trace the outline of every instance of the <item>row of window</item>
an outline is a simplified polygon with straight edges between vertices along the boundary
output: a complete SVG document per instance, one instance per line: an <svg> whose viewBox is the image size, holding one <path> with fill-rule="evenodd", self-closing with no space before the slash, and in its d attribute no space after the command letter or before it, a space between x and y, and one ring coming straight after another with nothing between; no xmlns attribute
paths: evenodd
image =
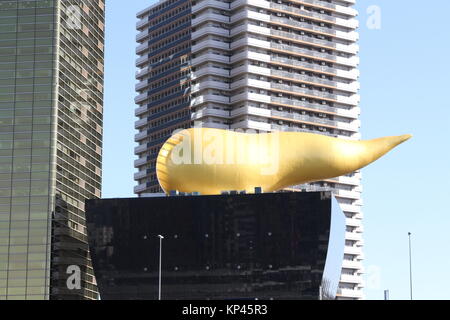
<svg viewBox="0 0 450 320"><path fill-rule="evenodd" d="M178 6L175 8L161 15L159 15L155 18L151 20L150 25L151 26L153 26L165 21L166 20L190 8L191 4L188 0L185 4ZM157 13L161 10L170 5L180 0L168 0L170 1L166 1L162 4L151 10L151 14L153 14Z"/></svg>
<svg viewBox="0 0 450 320"><path fill-rule="evenodd" d="M84 211L79 209L80 203L84 203L84 199L81 202L77 200L73 197L60 190L57 189L55 193L57 197L59 197L64 203L67 208L66 212L65 213L66 217L72 221L85 225L85 215Z"/></svg>
<svg viewBox="0 0 450 320"><path fill-rule="evenodd" d="M81 118L82 113L86 113L89 124L95 129L97 126L102 124L102 116L100 111L98 111L96 107L97 103L102 104L103 99L100 97L96 98L94 93L98 93L97 87L88 83L85 83L74 81L74 77L69 78L62 75L63 74L68 75L64 71L65 69L63 68L60 79L60 91L59 102L72 111L72 112L67 114L70 116L74 116L74 112L78 117L75 119Z"/></svg>
<svg viewBox="0 0 450 320"><path fill-rule="evenodd" d="M187 116L190 114L189 110L181 110L183 111L176 112L166 116L158 118L155 120L149 123L150 128L158 127L167 123Z"/></svg>
<svg viewBox="0 0 450 320"><path fill-rule="evenodd" d="M82 195L75 195L74 197L79 200L82 201L87 198L92 198L95 193L96 187L98 191L99 183L99 177L85 169L84 166L77 162L72 160L66 156L62 155L58 152L57 165L57 172L61 178L67 179L66 176L76 176L85 181L85 188L79 189L76 191ZM77 183L76 188L80 187Z"/></svg>
<svg viewBox="0 0 450 320"><path fill-rule="evenodd" d="M97 62L103 62L103 45L104 41L103 34L99 34L97 29L94 37L92 34L95 32L90 31L90 36L87 37L84 33L80 33L78 30L74 29L61 28L60 32L61 38L61 46L63 50L71 49L71 53L77 58L80 63L86 65L91 68L93 66L97 67ZM77 55L79 55L82 47L88 48L88 57L82 59ZM92 69L96 70L95 68Z"/></svg>
<svg viewBox="0 0 450 320"><path fill-rule="evenodd" d="M178 54L178 53L187 49L190 49L191 47L190 41L186 41L186 42L180 44L175 47L173 47L169 48L169 49L157 54L158 55L153 55L149 58L148 63L152 64L161 63L168 59L169 61L172 60L174 55Z"/></svg>
<svg viewBox="0 0 450 320"><path fill-rule="evenodd" d="M45 61L39 61L39 63L35 65L33 61L27 62L22 60L19 64L13 63L4 63L0 64L0 72L5 71L11 70L13 71L17 71L15 75L17 77L34 77L33 71L38 70L44 69L44 71L37 76L49 76L49 69L51 70L53 66L53 62L47 59L52 56L48 55L42 55L42 56ZM34 58L39 60L40 55L35 55Z"/></svg>
<svg viewBox="0 0 450 320"><path fill-rule="evenodd" d="M74 109L69 109L66 105L60 104L59 120L58 122L60 126L69 133L64 135L70 140L71 138L72 144L74 151L90 161L95 161L96 165L101 160L100 156L96 154L96 147L101 145L101 134L95 131L97 135L92 135L86 126L81 126L76 122L81 120L77 118L73 118L76 116L71 111ZM81 139L81 135L87 138L84 143ZM95 160L90 160L92 158Z"/></svg>
<svg viewBox="0 0 450 320"><path fill-rule="evenodd" d="M152 70L150 73L150 77L155 77L175 67L182 65L186 63L187 59L186 57L180 57L175 59L168 61L168 63L161 64L156 67L151 69ZM142 81L146 80L146 78L145 77Z"/></svg>
<svg viewBox="0 0 450 320"><path fill-rule="evenodd" d="M170 101L170 102L162 104L160 104L151 108L150 110L150 114L152 115L160 113L165 111L175 106L183 104L189 101L188 97L181 97L183 98L178 98Z"/></svg>
<svg viewBox="0 0 450 320"><path fill-rule="evenodd" d="M71 25L84 24L88 24L93 30L92 26L97 27L101 24L104 24L104 12L99 10L101 7L97 1L85 1L82 3L76 2L79 6L79 14L74 14L74 10L73 7L74 3L70 1L62 1L60 13L61 13L61 20Z"/></svg>
<svg viewBox="0 0 450 320"><path fill-rule="evenodd" d="M50 23L54 21L54 16L52 15L45 15L43 16L33 16L11 17L1 17L0 15L0 25L16 24L20 25L25 24L35 24L46 23Z"/></svg>
<svg viewBox="0 0 450 320"><path fill-rule="evenodd" d="M96 168L101 168L93 164L88 161L83 165L69 156L65 156L62 154L60 158L62 162L63 161L68 164L62 168L69 170L68 171L86 181L87 185L91 185L98 189L102 188L101 187L99 181L100 180L98 175L96 172ZM73 145L73 143L70 143L71 140L63 137L60 133L57 140L63 144ZM94 162L93 160L90 161Z"/></svg>
<svg viewBox="0 0 450 320"><path fill-rule="evenodd" d="M86 184L81 188L79 182L74 181L66 178L59 174L55 177L57 178L57 188L61 191L70 195L73 199L77 199L77 203L71 203L75 206L79 207L83 203L85 199L91 199L95 197L95 188L92 187Z"/></svg>
<svg viewBox="0 0 450 320"><path fill-rule="evenodd" d="M159 131L155 133L150 136L150 140L153 141L158 140L164 138L168 138L172 135L175 130L180 129L187 129L191 127L191 122L189 121L186 123L182 124L178 124L169 128L167 128L161 131Z"/></svg>
<svg viewBox="0 0 450 320"><path fill-rule="evenodd" d="M190 27L189 29L185 29L177 33L164 38L155 44L150 46L149 48L150 52L152 52L158 50L158 49L166 47L182 38L187 36L191 34L191 32Z"/></svg>
<svg viewBox="0 0 450 320"><path fill-rule="evenodd" d="M156 81L152 81L150 87L152 89L156 89L163 86L176 80L180 80L180 83L186 81L186 77L190 74L190 70L186 69L183 70L174 72L160 80Z"/></svg>
<svg viewBox="0 0 450 320"><path fill-rule="evenodd" d="M78 120L76 121L83 120L82 115L85 114L86 118L84 121L90 125L83 127L96 138L101 140L101 135L96 130L97 127L102 125L102 112L96 109L97 104L102 105L102 98L100 101L92 99L92 92L97 89L92 90L92 86L88 84L82 89L77 89L72 78L61 77L60 86L59 104L66 108L66 115L69 119L75 115L78 116L71 121Z"/></svg>
<svg viewBox="0 0 450 320"><path fill-rule="evenodd" d="M158 101L163 99L174 94L182 92L185 92L185 90L191 87L186 83L187 84L177 85L159 92L151 96L149 100L152 102Z"/></svg>
<svg viewBox="0 0 450 320"><path fill-rule="evenodd" d="M61 85L65 84L72 87L75 92L79 92L84 90L85 94L96 102L102 104L103 96L102 86L97 85L103 83L103 77L98 77L99 71L85 68L80 65L86 66L86 64L81 64L81 58L73 59L75 55L73 54L68 55L64 53L61 53L61 69L60 75ZM71 79L76 79L76 81L71 81ZM79 98L79 93L75 96Z"/></svg>
<svg viewBox="0 0 450 320"><path fill-rule="evenodd" d="M312 91L320 91L316 93L312 92L311 94L315 94L319 95L324 93L328 93L332 94L333 93L333 89L322 87L317 86L309 84L306 84L299 81L301 83L291 81L291 79L284 80L277 78L266 77L258 76L250 76L247 78L252 79L259 80L273 84L272 87L277 87L274 85L280 85L280 88L288 88L289 86L290 90L298 91L296 90L298 89L306 89Z"/></svg>
<svg viewBox="0 0 450 320"><path fill-rule="evenodd" d="M46 8L26 9L20 9L16 10L6 9L1 9L0 7L0 17L28 16L44 15L48 15L53 14L54 10L53 8ZM0 4L3 4L3 0L1 3Z"/></svg>
<svg viewBox="0 0 450 320"><path fill-rule="evenodd" d="M323 28L327 28L331 30L324 30L322 31L328 32L332 30L332 24L323 22L324 21L317 21L309 19L303 18L305 17L300 17L293 15L282 13L271 12L269 13L271 16L278 17L287 18L288 20L303 23L309 24L312 26L317 26Z"/></svg>
<svg viewBox="0 0 450 320"><path fill-rule="evenodd" d="M155 38L162 35L167 33L181 25L186 24L184 23L190 22L191 19L189 15L186 16L181 18L171 23L170 24L170 25L162 27L151 33L150 34L150 39Z"/></svg>
<svg viewBox="0 0 450 320"><path fill-rule="evenodd" d="M39 0L23 1L19 1L15 0L17 1L2 1L0 4L0 10L10 10L21 9L40 8L44 8L53 7L54 3L54 0Z"/></svg>
<svg viewBox="0 0 450 320"><path fill-rule="evenodd" d="M299 10L308 11L312 13L324 14L329 16L333 15L331 11L322 9L323 8L318 8L310 6L306 6L303 4L297 3L292 1L286 2L288 1L276 0L271 0L272 4L279 5L288 7L295 12L295 10ZM286 9L281 7L281 10Z"/></svg>

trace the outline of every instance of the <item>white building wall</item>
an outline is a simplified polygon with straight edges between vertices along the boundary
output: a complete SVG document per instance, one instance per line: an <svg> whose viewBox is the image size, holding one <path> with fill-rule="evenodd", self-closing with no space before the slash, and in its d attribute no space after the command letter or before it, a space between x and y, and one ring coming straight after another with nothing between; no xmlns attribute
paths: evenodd
<svg viewBox="0 0 450 320"><path fill-rule="evenodd" d="M323 1L319 0L289 1L239 0L230 2L213 0L202 0L193 5L193 39L194 57L192 63L194 69L193 118L206 127L219 127L233 129L252 129L262 131L297 131L314 132L347 139L360 139L358 66L359 62L358 53L357 12L352 7L355 1ZM361 173L351 175L307 185L294 187L296 189L315 190L332 189L347 217L347 226L345 256L339 294L342 299L363 299L362 235L361 190Z"/></svg>
<svg viewBox="0 0 450 320"><path fill-rule="evenodd" d="M312 132L347 139L360 139L360 126L358 53L357 12L353 7L355 0L234 0L197 0L192 2L190 78L190 105L191 119L202 126L227 129L254 129L262 132L279 131L293 131ZM346 247L339 293L341 299L363 299L362 224L361 174L357 172L351 175L292 188L306 190L333 190L347 217ZM145 55L146 17L143 10L138 27L140 32L137 38L140 45L136 51L140 56L137 60L139 82L136 88L138 92L136 114L141 118L136 123L137 128L146 128L146 76L149 58ZM148 172L143 165L148 162L146 148L147 142L144 131L135 137L141 144L135 149L139 157L135 164L139 171L134 175L139 184L134 190L140 194L148 193Z"/></svg>

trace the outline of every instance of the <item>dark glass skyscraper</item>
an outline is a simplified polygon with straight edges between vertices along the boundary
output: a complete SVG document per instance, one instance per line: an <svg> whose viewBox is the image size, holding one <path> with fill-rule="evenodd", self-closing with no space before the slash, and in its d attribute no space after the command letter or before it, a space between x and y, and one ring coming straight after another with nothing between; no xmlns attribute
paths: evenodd
<svg viewBox="0 0 450 320"><path fill-rule="evenodd" d="M13 1L0 1L0 299L94 299L98 296L89 256L85 224L84 199L100 197L101 183L103 92L104 0L40 0L28 1L17 0Z"/></svg>

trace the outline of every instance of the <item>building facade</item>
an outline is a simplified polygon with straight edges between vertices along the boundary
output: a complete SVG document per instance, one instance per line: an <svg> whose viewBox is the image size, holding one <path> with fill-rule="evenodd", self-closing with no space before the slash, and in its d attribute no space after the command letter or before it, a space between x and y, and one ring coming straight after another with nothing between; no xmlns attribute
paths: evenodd
<svg viewBox="0 0 450 320"><path fill-rule="evenodd" d="M84 199L100 197L101 183L103 93L104 0L8 0L0 2L0 299L97 299L98 295L89 255L85 222Z"/></svg>
<svg viewBox="0 0 450 320"><path fill-rule="evenodd" d="M138 157L134 165L137 169L135 193L141 195L160 191L155 171L158 150L175 129L195 126L228 129L251 129L258 132L283 131L311 132L347 139L360 139L358 64L358 29L357 12L353 7L355 0L237 0L233 1L207 0L164 0L138 13L137 81L136 113L137 145L135 152ZM363 258L361 180L361 174L356 172L350 175L306 185L293 187L294 191L333 190L347 218L346 246L339 293L341 299L363 299L362 262Z"/></svg>
<svg viewBox="0 0 450 320"><path fill-rule="evenodd" d="M159 293L159 268L160 240L157 235L163 235L161 255L161 299L167 300L248 300L335 299L341 270L345 238L345 218L336 200L331 196L331 192L283 193L207 196L144 197L128 199L103 199L89 200L86 204L89 239L93 263L102 300L157 300Z"/></svg>

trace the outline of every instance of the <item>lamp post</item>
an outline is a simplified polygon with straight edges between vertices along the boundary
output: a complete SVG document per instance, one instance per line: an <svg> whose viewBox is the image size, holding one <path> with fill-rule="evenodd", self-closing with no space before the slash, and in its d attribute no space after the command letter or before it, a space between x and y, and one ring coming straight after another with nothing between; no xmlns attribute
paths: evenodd
<svg viewBox="0 0 450 320"><path fill-rule="evenodd" d="M410 299L413 300L413 295L412 278L412 267L411 250L411 232L408 232L409 242L409 256L410 274Z"/></svg>
<svg viewBox="0 0 450 320"><path fill-rule="evenodd" d="M157 236L160 240L159 260L159 277L158 296L158 300L161 300L161 293L162 275L162 241L164 238L165 237L161 235L157 235ZM148 238L146 234L143 238L145 240L149 239Z"/></svg>
<svg viewBox="0 0 450 320"><path fill-rule="evenodd" d="M158 236L160 240L160 246L159 263L159 287L158 296L158 300L161 300L161 295L162 271L162 240L165 238L161 235L158 235Z"/></svg>

